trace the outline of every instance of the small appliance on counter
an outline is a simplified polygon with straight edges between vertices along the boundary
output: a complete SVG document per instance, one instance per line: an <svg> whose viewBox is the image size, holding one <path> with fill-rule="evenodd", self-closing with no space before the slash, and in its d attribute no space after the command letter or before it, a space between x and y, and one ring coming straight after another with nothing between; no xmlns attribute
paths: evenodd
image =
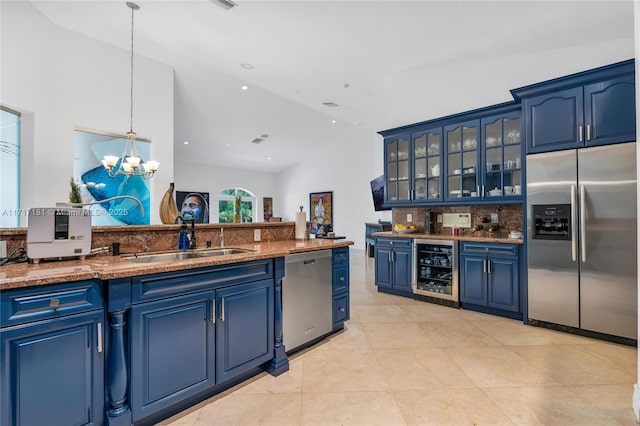
<svg viewBox="0 0 640 426"><path fill-rule="evenodd" d="M429 210L428 209L425 213L424 224L424 234L433 234L435 231L435 227L436 215L433 211Z"/></svg>
<svg viewBox="0 0 640 426"><path fill-rule="evenodd" d="M31 208L28 213L27 232L27 256L37 264L41 259L73 257L79 257L83 259L90 253L92 240L91 223L91 213L88 209L69 207L57 207L53 208Z"/></svg>

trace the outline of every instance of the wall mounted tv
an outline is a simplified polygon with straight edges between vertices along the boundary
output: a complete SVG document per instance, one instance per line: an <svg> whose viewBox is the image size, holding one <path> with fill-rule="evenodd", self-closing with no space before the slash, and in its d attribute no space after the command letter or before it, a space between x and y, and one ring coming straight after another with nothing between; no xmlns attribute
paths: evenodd
<svg viewBox="0 0 640 426"><path fill-rule="evenodd" d="M384 192L385 184L384 175L378 177L370 182L373 200L374 206L375 211L391 210L391 207L386 207L384 204Z"/></svg>

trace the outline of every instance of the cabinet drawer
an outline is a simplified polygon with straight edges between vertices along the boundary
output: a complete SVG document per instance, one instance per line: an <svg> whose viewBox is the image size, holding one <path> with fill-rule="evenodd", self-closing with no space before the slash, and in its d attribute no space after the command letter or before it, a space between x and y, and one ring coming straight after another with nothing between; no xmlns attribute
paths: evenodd
<svg viewBox="0 0 640 426"><path fill-rule="evenodd" d="M238 263L198 269L140 276L132 278L132 303L138 303L203 290L214 289L223 286L273 278L273 262L270 258L265 260Z"/></svg>
<svg viewBox="0 0 640 426"><path fill-rule="evenodd" d="M376 245L384 246L399 247L411 247L413 239L409 238L381 238L376 238Z"/></svg>
<svg viewBox="0 0 640 426"><path fill-rule="evenodd" d="M482 254L493 255L514 256L518 256L518 246L514 244L488 243L461 242L461 254Z"/></svg>
<svg viewBox="0 0 640 426"><path fill-rule="evenodd" d="M345 266L334 267L332 276L333 292L334 295L348 290L349 286L349 279L348 268Z"/></svg>
<svg viewBox="0 0 640 426"><path fill-rule="evenodd" d="M0 326L2 327L63 316L103 308L103 301L101 293L101 282L96 280L69 283L12 290L0 292Z"/></svg>
<svg viewBox="0 0 640 426"><path fill-rule="evenodd" d="M333 299L333 326L338 325L343 322L349 319L349 298L347 294L340 296L335 296Z"/></svg>
<svg viewBox="0 0 640 426"><path fill-rule="evenodd" d="M341 248L337 248L332 250L332 263L335 265L344 265L348 264L349 258L349 251L348 247L345 247Z"/></svg>

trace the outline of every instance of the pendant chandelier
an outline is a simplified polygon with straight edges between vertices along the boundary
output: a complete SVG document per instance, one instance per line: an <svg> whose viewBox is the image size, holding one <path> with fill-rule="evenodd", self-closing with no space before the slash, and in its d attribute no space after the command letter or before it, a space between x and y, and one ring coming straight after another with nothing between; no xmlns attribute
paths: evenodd
<svg viewBox="0 0 640 426"><path fill-rule="evenodd" d="M149 160L143 162L135 147L136 138L136 134L133 130L133 62L134 54L133 50L134 20L134 11L139 10L139 6L132 2L125 3L131 10L131 45L130 68L130 129L127 133L127 142L120 157L109 155L103 157L102 164L107 170L109 177L115 177L119 175L132 176L141 176L144 178L150 178L154 175L158 168L160 162Z"/></svg>

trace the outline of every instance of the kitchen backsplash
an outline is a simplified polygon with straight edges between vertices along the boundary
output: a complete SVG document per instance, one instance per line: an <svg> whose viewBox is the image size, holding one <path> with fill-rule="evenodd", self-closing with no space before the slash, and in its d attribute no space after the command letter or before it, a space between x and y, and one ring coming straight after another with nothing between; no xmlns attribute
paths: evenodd
<svg viewBox="0 0 640 426"><path fill-rule="evenodd" d="M412 222L418 229L420 233L423 229L425 213L429 210L439 215L445 213L471 213L471 228L459 228L459 235L491 237L507 237L510 231L523 231L523 206L520 204L501 204L499 205L475 205L453 206L416 207L406 208L393 208L392 213L392 220L394 224L397 223L407 224L407 213L412 215ZM485 229L473 232L473 226L479 223L482 217L490 219L492 214L498 214L498 221L499 229L493 233ZM451 234L451 228L443 228L441 222L436 221L434 229L434 234Z"/></svg>

